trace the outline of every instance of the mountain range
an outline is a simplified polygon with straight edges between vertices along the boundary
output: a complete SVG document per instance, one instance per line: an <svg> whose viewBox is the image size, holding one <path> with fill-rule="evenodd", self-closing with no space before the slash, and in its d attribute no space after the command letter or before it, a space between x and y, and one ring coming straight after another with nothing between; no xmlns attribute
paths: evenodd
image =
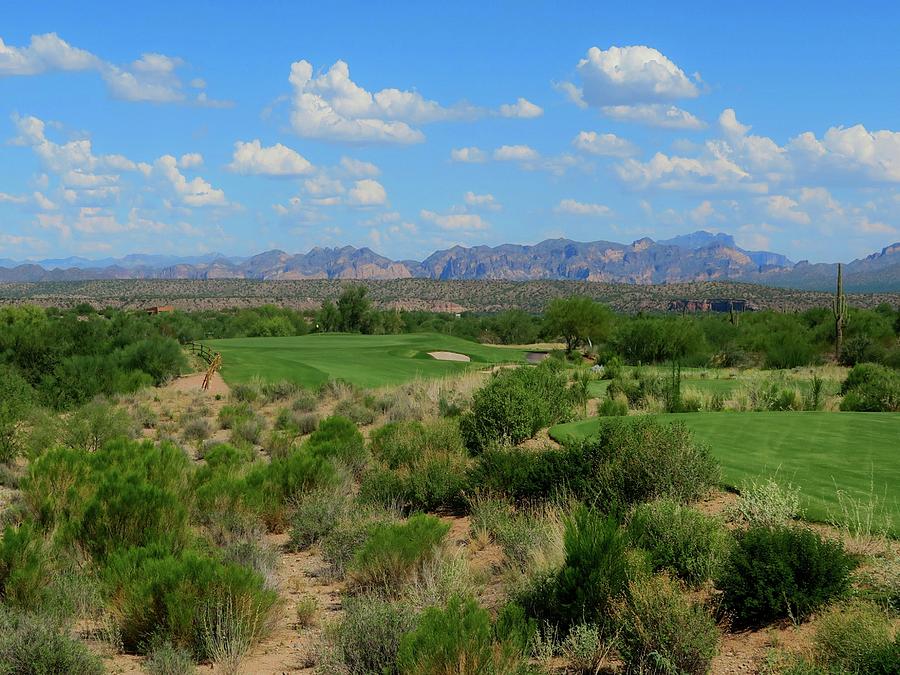
<svg viewBox="0 0 900 675"><path fill-rule="evenodd" d="M25 282L103 279L223 279L289 280L304 279L357 279L376 280L414 278L445 280L569 280L640 284L676 283L698 281L741 281L781 287L815 290L833 289L837 263L794 262L777 252L743 250L729 234L700 231L659 241L643 238L628 244L607 241L579 242L566 239L550 239L534 245L458 246L435 252L423 260L391 260L365 247L314 248L305 254L290 254L276 249L248 257L229 257L215 253L190 257L136 254L94 261L78 257L21 262L0 259L0 282ZM844 283L847 291L900 291L900 242L844 266Z"/></svg>

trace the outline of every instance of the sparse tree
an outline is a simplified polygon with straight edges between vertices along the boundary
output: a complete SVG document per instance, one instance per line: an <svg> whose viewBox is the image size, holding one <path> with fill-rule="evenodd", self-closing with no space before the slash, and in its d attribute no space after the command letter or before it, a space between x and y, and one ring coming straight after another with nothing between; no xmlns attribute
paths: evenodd
<svg viewBox="0 0 900 675"><path fill-rule="evenodd" d="M364 332L368 324L368 317L371 304L367 296L367 290L365 286L359 285L352 285L343 292L337 302L337 311L339 315L340 330L348 332Z"/></svg>
<svg viewBox="0 0 900 675"><path fill-rule="evenodd" d="M545 313L545 318L549 331L564 338L566 344L566 351L568 355L582 344L605 340L612 324L612 314L607 307L584 296L573 296L563 299L556 299L551 302Z"/></svg>

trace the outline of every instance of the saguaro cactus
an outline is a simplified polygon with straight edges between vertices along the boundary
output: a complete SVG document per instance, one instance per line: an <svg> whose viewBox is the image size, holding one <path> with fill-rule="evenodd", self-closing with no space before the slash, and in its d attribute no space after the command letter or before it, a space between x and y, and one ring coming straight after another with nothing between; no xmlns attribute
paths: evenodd
<svg viewBox="0 0 900 675"><path fill-rule="evenodd" d="M842 264L838 262L837 281L837 286L835 296L832 303L832 308L835 321L835 358L839 361L842 347L843 327L848 320L846 296L843 291L842 270Z"/></svg>

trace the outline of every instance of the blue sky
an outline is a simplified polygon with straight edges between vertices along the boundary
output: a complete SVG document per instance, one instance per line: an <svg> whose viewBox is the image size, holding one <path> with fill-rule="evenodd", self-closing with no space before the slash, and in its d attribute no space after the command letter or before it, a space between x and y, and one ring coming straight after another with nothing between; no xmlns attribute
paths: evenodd
<svg viewBox="0 0 900 675"><path fill-rule="evenodd" d="M261 3L157 2L128 8L124 3L14 3L4 8L0 31L0 258L103 257L133 252L253 254L273 247L299 253L317 245L365 245L393 258L419 258L453 244L533 243L549 237L628 242L643 236L662 238L699 229L729 232L746 248L776 250L801 260L850 260L900 239L900 7L887 3L748 3L452 3Z"/></svg>

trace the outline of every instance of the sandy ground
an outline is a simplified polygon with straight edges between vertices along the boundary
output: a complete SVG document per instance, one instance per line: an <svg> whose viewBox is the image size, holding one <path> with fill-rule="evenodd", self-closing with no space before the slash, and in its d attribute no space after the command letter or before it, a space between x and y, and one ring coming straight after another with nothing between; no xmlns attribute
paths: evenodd
<svg viewBox="0 0 900 675"><path fill-rule="evenodd" d="M469 356L459 353L444 351L427 352L432 357L437 360L447 361L470 362L471 360Z"/></svg>
<svg viewBox="0 0 900 675"><path fill-rule="evenodd" d="M525 354L526 360L530 363L539 363L549 357L549 353L547 352L530 351Z"/></svg>
<svg viewBox="0 0 900 675"><path fill-rule="evenodd" d="M168 384L166 388L175 391L201 391L201 386L206 373L197 373L190 375L180 377ZM214 395L216 394L227 395L230 391L229 387L222 378L219 373L214 373L209 388L209 393Z"/></svg>

